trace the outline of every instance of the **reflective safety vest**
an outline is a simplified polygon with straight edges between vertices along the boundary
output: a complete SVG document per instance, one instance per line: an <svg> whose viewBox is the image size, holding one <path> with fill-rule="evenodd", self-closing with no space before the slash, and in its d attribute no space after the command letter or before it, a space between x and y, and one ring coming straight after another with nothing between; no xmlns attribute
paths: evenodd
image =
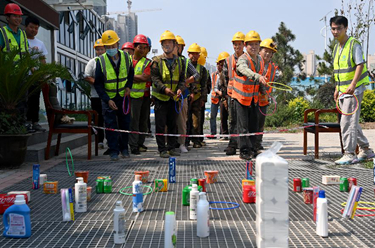
<svg viewBox="0 0 375 248"><path fill-rule="evenodd" d="M125 88L128 78L129 68L132 62L130 56L126 53L119 49L120 58L120 62L119 74L117 77L115 70L112 65L106 52L99 57L101 68L105 78L104 87L105 85L105 90L108 96L112 99L118 94L123 97L125 93Z"/></svg>
<svg viewBox="0 0 375 248"><path fill-rule="evenodd" d="M148 88L146 88L146 82L137 82L133 81L133 84L130 95L133 98L139 98L144 96L145 90L146 92ZM138 61L134 69L134 75L142 75L147 66L150 64L150 60L144 57L142 59L138 60Z"/></svg>
<svg viewBox="0 0 375 248"><path fill-rule="evenodd" d="M214 104L218 104L219 102L219 96L214 90L215 85L218 77L219 76L217 72L213 72L215 73L212 73L212 87L211 98L211 102Z"/></svg>
<svg viewBox="0 0 375 248"><path fill-rule="evenodd" d="M227 89L227 94L231 97L232 97L232 93L234 82L234 77L237 76L236 69L236 62L237 62L235 58L234 54L233 54L227 58L226 57L226 61L228 69L228 77L229 77Z"/></svg>
<svg viewBox="0 0 375 248"><path fill-rule="evenodd" d="M356 66L352 58L353 46L356 43L360 44L357 40L352 37L350 37L346 42L340 54L340 45L336 43L333 54L334 60L334 77L337 84L336 89L342 92L346 92L353 79L355 74ZM363 84L368 85L369 81L368 73L366 63L364 63L364 67L357 83L356 88Z"/></svg>
<svg viewBox="0 0 375 248"><path fill-rule="evenodd" d="M237 75L235 77L232 93L232 98L234 98L239 101L242 105L246 106L250 106L253 99L254 99L254 104L258 102L259 87L259 83L255 81L251 80L245 76L241 76ZM261 75L263 74L264 66L264 62L262 58L258 55L258 63L260 63L260 68L257 72L255 66L250 57L249 54L245 53L245 55L247 58L248 67L254 72L255 72Z"/></svg>
<svg viewBox="0 0 375 248"><path fill-rule="evenodd" d="M4 39L5 46L4 47L2 51L5 52L9 52L12 50L19 49L21 50L20 54L15 56L14 60L16 61L20 59L22 55L23 54L27 52L29 48L28 43L27 37L25 31L21 30L20 40L20 44L18 44L12 32L8 30L8 28L4 26L0 28L0 31Z"/></svg>
<svg viewBox="0 0 375 248"><path fill-rule="evenodd" d="M199 82L195 82L196 89L198 90L198 93L194 94L193 102L197 100L201 97L202 81L203 75L202 77L203 70L203 66L201 66L201 65L197 63L197 67L196 65L195 67L200 76Z"/></svg>
<svg viewBox="0 0 375 248"><path fill-rule="evenodd" d="M272 62L270 62L267 67L267 70L263 72L264 76L268 77L267 78L267 82L274 82L274 80L277 68L279 68ZM266 90L267 94L263 95L264 94L259 93L259 106L266 106L269 104L268 95L272 92L272 88L268 86L266 86Z"/></svg>
<svg viewBox="0 0 375 248"><path fill-rule="evenodd" d="M161 59L158 65L159 65L160 74L162 75L162 82L175 93L179 82L181 70L183 69L181 63L182 62L180 57L178 57L177 61L178 65L175 67L173 72L169 69L164 59ZM156 92L153 88L152 95L153 96L162 101L167 101L171 99L171 97L167 95L163 92L164 93Z"/></svg>

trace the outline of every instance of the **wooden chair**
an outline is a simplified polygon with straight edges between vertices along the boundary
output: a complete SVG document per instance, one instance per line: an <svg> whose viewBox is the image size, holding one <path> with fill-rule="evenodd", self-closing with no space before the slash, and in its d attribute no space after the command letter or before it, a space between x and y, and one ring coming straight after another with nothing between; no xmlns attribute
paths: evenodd
<svg viewBox="0 0 375 248"><path fill-rule="evenodd" d="M304 126L306 126L315 125L311 127L304 128L303 147L303 154L306 155L307 153L307 132L314 133L315 139L315 158L318 159L319 157L319 133L324 132L338 132L339 134L340 141L342 153L344 153L342 138L339 120L340 120L340 116L337 110L338 109L308 109L304 111ZM319 115L323 113L332 113L336 114L338 118L336 123L324 123L319 121ZM314 122L308 122L308 115L310 112L314 112ZM316 124L322 125L323 126L316 126ZM327 128L323 127L324 124Z"/></svg>
<svg viewBox="0 0 375 248"><path fill-rule="evenodd" d="M81 111L73 110L61 109L63 108L57 109L57 106L54 107L50 100L50 84L45 84L42 89L47 115L49 126L49 131L47 145L45 152L45 160L49 159L51 144L53 134L58 134L57 143L55 152L55 156L58 156L61 139L61 133L88 133L88 160L92 159L91 158L91 153L92 133L92 128L87 126L92 124L97 125L98 123L98 115L96 111L92 110ZM86 115L88 120L86 124L77 123L75 124L63 124L59 123L56 119L56 114L61 115L75 114L79 114ZM98 156L98 137L99 136L95 135L95 156ZM94 117L94 122L92 122L92 114Z"/></svg>

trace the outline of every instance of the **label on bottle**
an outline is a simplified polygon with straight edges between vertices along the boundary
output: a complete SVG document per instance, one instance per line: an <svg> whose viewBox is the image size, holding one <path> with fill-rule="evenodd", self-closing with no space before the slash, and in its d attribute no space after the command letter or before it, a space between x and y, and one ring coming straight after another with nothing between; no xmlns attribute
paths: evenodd
<svg viewBox="0 0 375 248"><path fill-rule="evenodd" d="M77 202L78 206L78 208L86 208L87 204L87 188L83 186L79 186L78 189L79 195L78 195L79 197Z"/></svg>
<svg viewBox="0 0 375 248"><path fill-rule="evenodd" d="M26 233L25 219L23 215L15 214L9 214L9 228L7 232L6 233L7 235L20 236L24 236Z"/></svg>
<svg viewBox="0 0 375 248"><path fill-rule="evenodd" d="M118 225L118 234L121 235L125 235L125 213L121 213L119 214Z"/></svg>

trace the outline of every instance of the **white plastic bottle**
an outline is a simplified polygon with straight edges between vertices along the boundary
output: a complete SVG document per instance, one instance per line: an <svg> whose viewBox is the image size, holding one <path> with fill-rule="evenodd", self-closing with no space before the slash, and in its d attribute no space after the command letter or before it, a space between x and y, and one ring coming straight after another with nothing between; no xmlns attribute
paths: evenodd
<svg viewBox="0 0 375 248"><path fill-rule="evenodd" d="M203 192L199 193L199 200L197 206L197 236L201 238L208 237L209 235L209 203L207 200L206 196L206 192Z"/></svg>
<svg viewBox="0 0 375 248"><path fill-rule="evenodd" d="M123 244L126 242L125 237L126 239L125 224L125 210L122 205L122 201L117 201L116 204L116 206L114 210L114 243L117 244Z"/></svg>
<svg viewBox="0 0 375 248"><path fill-rule="evenodd" d="M197 218L197 206L199 198L199 193L197 184L193 184L192 186L192 190L190 192L190 219L192 220L196 220Z"/></svg>
<svg viewBox="0 0 375 248"><path fill-rule="evenodd" d="M82 177L77 177L79 178L75 178L79 181L75 184L75 212L86 212L87 210L87 184L85 183L84 182Z"/></svg>
<svg viewBox="0 0 375 248"><path fill-rule="evenodd" d="M176 247L177 240L176 225L175 213L173 212L166 212L165 218L164 235L165 233L164 240L164 248L172 248Z"/></svg>
<svg viewBox="0 0 375 248"><path fill-rule="evenodd" d="M317 200L317 207L316 226L316 234L323 237L328 237L328 211L327 200L325 197L325 192L324 190L320 190L319 193L319 197Z"/></svg>
<svg viewBox="0 0 375 248"><path fill-rule="evenodd" d="M143 193L142 183L141 179L141 175L135 175L135 179L132 184L132 193L134 194L139 193Z"/></svg>

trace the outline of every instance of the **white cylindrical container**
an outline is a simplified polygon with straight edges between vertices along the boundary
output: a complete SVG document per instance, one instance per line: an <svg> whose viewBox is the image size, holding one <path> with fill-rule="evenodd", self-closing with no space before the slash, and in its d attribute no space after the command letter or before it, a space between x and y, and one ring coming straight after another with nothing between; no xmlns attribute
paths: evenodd
<svg viewBox="0 0 375 248"><path fill-rule="evenodd" d="M197 206L199 198L199 193L197 184L192 184L192 190L190 192L190 219L192 220L196 220L197 218Z"/></svg>
<svg viewBox="0 0 375 248"><path fill-rule="evenodd" d="M317 205L316 224L316 234L323 237L328 237L328 213L327 200L325 197L325 192L324 190L320 190L319 193L319 197L317 200Z"/></svg>
<svg viewBox="0 0 375 248"><path fill-rule="evenodd" d="M87 210L87 184L85 183L84 182L82 177L78 177L77 180L79 182L75 183L75 212L86 212Z"/></svg>
<svg viewBox="0 0 375 248"><path fill-rule="evenodd" d="M135 175L135 179L132 184L132 193L135 194L139 193L143 193L142 181L141 180L141 175Z"/></svg>
<svg viewBox="0 0 375 248"><path fill-rule="evenodd" d="M42 187L47 180L47 174L40 174L40 178L39 183L40 187L41 185Z"/></svg>
<svg viewBox="0 0 375 248"><path fill-rule="evenodd" d="M117 244L123 244L126 242L125 237L126 239L125 224L125 210L122 205L122 201L117 201L116 204L116 206L114 210L114 243Z"/></svg>
<svg viewBox="0 0 375 248"><path fill-rule="evenodd" d="M176 224L175 213L173 212L166 212L165 219L165 223L164 230L165 234L164 239L164 248L172 248L176 247L177 239Z"/></svg>
<svg viewBox="0 0 375 248"><path fill-rule="evenodd" d="M203 192L199 193L199 200L197 206L197 236L202 238L210 236L209 235L209 203L207 200L206 196L206 192Z"/></svg>

